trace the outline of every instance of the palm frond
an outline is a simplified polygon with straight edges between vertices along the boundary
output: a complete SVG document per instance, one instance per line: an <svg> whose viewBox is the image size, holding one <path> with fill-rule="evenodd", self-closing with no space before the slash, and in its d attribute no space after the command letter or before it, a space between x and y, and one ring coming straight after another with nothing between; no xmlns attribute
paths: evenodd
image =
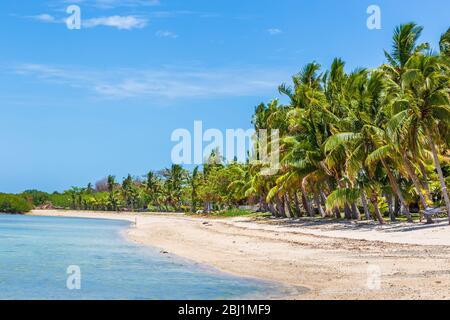
<svg viewBox="0 0 450 320"><path fill-rule="evenodd" d="M336 207L342 207L346 204L350 204L355 202L359 199L361 195L361 191L358 189L351 189L345 188L347 189L338 189L334 191L327 197L326 202L326 206L327 210L330 210Z"/></svg>

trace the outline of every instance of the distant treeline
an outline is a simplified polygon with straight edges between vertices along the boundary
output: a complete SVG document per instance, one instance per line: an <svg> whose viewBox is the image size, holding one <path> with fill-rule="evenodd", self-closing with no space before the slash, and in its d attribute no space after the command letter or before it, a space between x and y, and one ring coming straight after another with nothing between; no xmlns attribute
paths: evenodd
<svg viewBox="0 0 450 320"><path fill-rule="evenodd" d="M0 211L5 212L26 212L34 208L47 208L80 210L113 211L194 212L198 211L207 212L235 208L241 205L252 203L253 197L241 192L236 188L229 187L234 183L245 177L248 165L236 163L227 165L212 163L203 166L203 172L196 168L191 172L178 165L174 165L169 168L156 172L150 172L144 177L133 177L129 175L119 183L114 176L109 176L97 182L93 186L90 182L85 188L75 187L63 192L48 193L36 190L29 190L17 195L0 195L9 201ZM215 157L214 152L211 157Z"/></svg>

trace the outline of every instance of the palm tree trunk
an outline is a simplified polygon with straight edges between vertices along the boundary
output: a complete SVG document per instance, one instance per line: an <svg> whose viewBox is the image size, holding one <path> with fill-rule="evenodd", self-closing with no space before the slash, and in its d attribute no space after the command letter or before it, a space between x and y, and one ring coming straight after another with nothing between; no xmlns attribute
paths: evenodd
<svg viewBox="0 0 450 320"><path fill-rule="evenodd" d="M413 222L409 209L409 205L408 204L403 197L399 186L392 172L388 166L387 165L384 159L381 159L382 164L386 171L391 185L394 191L400 200L402 205L403 205L408 222Z"/></svg>
<svg viewBox="0 0 450 320"><path fill-rule="evenodd" d="M435 165L436 169L438 173L440 183L443 197L445 202L449 221L450 224L450 201L446 185L445 180L443 173L438 156L435 144L434 144L430 130L426 127L426 132L428 137L432 152Z"/></svg>
<svg viewBox="0 0 450 320"><path fill-rule="evenodd" d="M290 218L294 218L295 216L292 210L289 199L289 195L287 194L285 194L284 198L285 208L287 208L286 212L288 213L289 217Z"/></svg>
<svg viewBox="0 0 450 320"><path fill-rule="evenodd" d="M314 200L319 212L319 213L322 218L324 218L326 215L323 209L320 201L319 196L317 191L314 191Z"/></svg>
<svg viewBox="0 0 450 320"><path fill-rule="evenodd" d="M362 190L361 198L362 204L364 209L365 219L369 221L370 220L371 220L370 212L368 208L367 198L364 190Z"/></svg>
<svg viewBox="0 0 450 320"><path fill-rule="evenodd" d="M283 202L277 194L275 197L277 208L279 213L282 218L286 218L286 214L284 206L284 200Z"/></svg>
<svg viewBox="0 0 450 320"><path fill-rule="evenodd" d="M372 205L373 203L375 215L380 224L385 224L385 222L380 212L378 205L378 196L374 193L372 193L371 199Z"/></svg>
<svg viewBox="0 0 450 320"><path fill-rule="evenodd" d="M394 216L394 204L392 198L393 198L391 194L387 193L383 196L386 198L387 205L388 203L388 207L389 217Z"/></svg>
<svg viewBox="0 0 450 320"><path fill-rule="evenodd" d="M396 220L395 209L395 205L396 197L391 194L388 193L384 195L388 204L388 211L391 222L395 222Z"/></svg>
<svg viewBox="0 0 450 320"><path fill-rule="evenodd" d="M423 209L426 209L428 205L427 204L425 197L422 192L421 186L419 180L412 167L409 160L404 152L402 152L402 156L405 167L407 172L409 176L412 181L417 193L418 193Z"/></svg>
<svg viewBox="0 0 450 320"><path fill-rule="evenodd" d="M423 187L426 191L428 199L432 200L431 193L428 182L428 177L425 166L424 166L422 162L420 161L419 165L423 179L422 178L422 183Z"/></svg>
<svg viewBox="0 0 450 320"><path fill-rule="evenodd" d="M267 196L265 192L262 192L261 195L261 201L262 205L261 210L263 212L271 212L269 205L267 202L266 197Z"/></svg>
<svg viewBox="0 0 450 320"><path fill-rule="evenodd" d="M294 192L294 203L296 212L296 216L298 217L302 217L303 215L301 211L299 200L297 192Z"/></svg>
<svg viewBox="0 0 450 320"><path fill-rule="evenodd" d="M312 217L314 216L314 213L311 207L311 204L303 187L301 189L303 205L305 209L311 218Z"/></svg>
<svg viewBox="0 0 450 320"><path fill-rule="evenodd" d="M327 197L324 192L323 190L318 191L320 192L321 203L324 207L325 206Z"/></svg>
<svg viewBox="0 0 450 320"><path fill-rule="evenodd" d="M342 219L342 215L341 214L340 209L339 207L335 207L334 209L333 207L333 212L335 216L336 219ZM327 184L330 190L333 190L334 188L332 183L329 178L327 181ZM325 201L326 203L326 200Z"/></svg>
<svg viewBox="0 0 450 320"><path fill-rule="evenodd" d="M424 195L423 195L420 182L418 178L410 164L409 160L407 157L405 152L402 152L402 156L405 167L407 172L410 177L419 196L421 204L422 204L423 210L426 210L428 206ZM427 220L427 224L431 224L434 223L430 214L426 216ZM422 217L421 220L422 222Z"/></svg>
<svg viewBox="0 0 450 320"><path fill-rule="evenodd" d="M324 208L326 205L326 201L327 197L322 189L321 188L320 193L321 203ZM327 217L331 217L331 213L327 210L325 210L325 216Z"/></svg>
<svg viewBox="0 0 450 320"><path fill-rule="evenodd" d="M262 212L263 212L263 197L260 193L259 198L259 211Z"/></svg>
<svg viewBox="0 0 450 320"><path fill-rule="evenodd" d="M338 219L342 219L342 217L339 207L335 207L333 210L334 214L337 220Z"/></svg>
<svg viewBox="0 0 450 320"><path fill-rule="evenodd" d="M352 218L352 211L350 207L347 203L345 203L344 208L344 213L345 217L347 220L351 220Z"/></svg>
<svg viewBox="0 0 450 320"><path fill-rule="evenodd" d="M191 203L191 212L194 213L196 212L196 203L195 198L192 194Z"/></svg>
<svg viewBox="0 0 450 320"><path fill-rule="evenodd" d="M352 219L352 211L348 203L345 203L344 206L344 213L345 219L350 220ZM338 188L342 189L344 188L342 184L343 183L340 183L339 177L335 177L335 178L337 182Z"/></svg>
<svg viewBox="0 0 450 320"><path fill-rule="evenodd" d="M269 211L271 212L272 216L277 217L278 217L278 214L275 207L273 203L270 202L268 205L269 207Z"/></svg>
<svg viewBox="0 0 450 320"><path fill-rule="evenodd" d="M361 217L360 212L355 202L353 202L351 206L352 208L352 218L356 220L361 220Z"/></svg>
<svg viewBox="0 0 450 320"><path fill-rule="evenodd" d="M402 204L397 196L395 196L394 199L394 217L398 217L401 213L403 213L402 209L403 205Z"/></svg>

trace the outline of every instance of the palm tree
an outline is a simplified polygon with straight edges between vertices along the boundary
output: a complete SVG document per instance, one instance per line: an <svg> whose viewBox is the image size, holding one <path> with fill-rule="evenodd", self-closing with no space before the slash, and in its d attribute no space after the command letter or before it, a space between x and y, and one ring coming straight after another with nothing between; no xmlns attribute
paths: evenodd
<svg viewBox="0 0 450 320"><path fill-rule="evenodd" d="M450 81L448 75L448 67L441 63L439 57L431 54L417 54L410 58L406 66L407 70L402 77L402 85L405 89L405 98L408 103L408 108L399 112L397 116L402 119L398 123L406 123L408 128L408 133L418 136L421 129L431 150L434 162L438 175L443 199L444 199L450 223L450 202L444 175L442 169L439 158L439 153L436 144L443 140L439 128L450 125L450 97L449 93Z"/></svg>
<svg viewBox="0 0 450 320"><path fill-rule="evenodd" d="M195 167L191 175L188 176L188 183L190 187L191 191L191 212L196 213L198 194L198 190L200 183L200 175L199 166Z"/></svg>
<svg viewBox="0 0 450 320"><path fill-rule="evenodd" d="M384 52L389 64L384 66L391 71L391 78L397 83L401 83L401 78L405 70L404 69L410 58L417 53L429 48L428 43L419 44L418 46L417 42L420 37L423 30L423 27L411 22L412 23L403 24L399 26L394 30L394 34L392 40L392 49L391 54L384 50Z"/></svg>
<svg viewBox="0 0 450 320"><path fill-rule="evenodd" d="M168 201L175 210L179 211L181 207L181 193L185 182L186 174L185 170L179 165L173 164L171 168L163 170L163 176L166 178L165 183Z"/></svg>
<svg viewBox="0 0 450 320"><path fill-rule="evenodd" d="M115 177L111 175L109 175L107 179L108 190L109 194L109 206L111 210L116 211L118 210L118 201L115 195L115 188L116 186Z"/></svg>
<svg viewBox="0 0 450 320"><path fill-rule="evenodd" d="M137 205L139 196L138 191L135 185L135 182L131 175L129 174L123 181L121 190L125 204L126 208L130 210L134 211Z"/></svg>
<svg viewBox="0 0 450 320"><path fill-rule="evenodd" d="M159 177L153 171L149 171L151 172L148 172L147 177L145 183L145 190L150 200L150 203L155 206L158 207L158 210L161 211L161 205L160 198L162 190L161 181Z"/></svg>

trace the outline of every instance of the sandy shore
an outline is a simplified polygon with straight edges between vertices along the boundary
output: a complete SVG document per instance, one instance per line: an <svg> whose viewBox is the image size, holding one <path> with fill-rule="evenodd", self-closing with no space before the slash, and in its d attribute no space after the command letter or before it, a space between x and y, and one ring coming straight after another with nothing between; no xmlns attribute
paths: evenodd
<svg viewBox="0 0 450 320"><path fill-rule="evenodd" d="M339 223L331 222L266 220L258 221L246 218L218 219L196 218L177 214L169 215L140 215L91 212L59 211L34 211L32 215L79 217L127 220L133 222L137 221L137 226L127 230L126 235L132 241L156 247L173 254L201 263L210 265L224 272L275 281L290 285L307 287L310 291L290 299L450 299L450 227L446 220L430 226L425 225L398 223L385 226L363 223Z"/></svg>

